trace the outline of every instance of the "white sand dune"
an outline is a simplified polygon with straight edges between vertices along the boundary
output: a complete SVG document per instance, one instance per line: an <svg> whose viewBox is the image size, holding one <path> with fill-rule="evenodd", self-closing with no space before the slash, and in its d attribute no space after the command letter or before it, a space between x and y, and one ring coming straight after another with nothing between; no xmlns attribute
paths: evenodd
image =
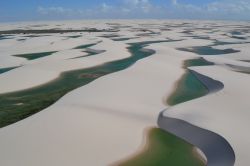
<svg viewBox="0 0 250 166"><path fill-rule="evenodd" d="M164 95L172 93L172 86L174 83L184 71L179 67L184 59L179 52L172 49L167 49L167 55L165 51L166 47L158 44L153 47L149 47L158 51L155 55L137 63L129 69L100 78L95 81L68 94L51 107L31 117L10 126L3 128L0 132L1 141L0 145L4 151L0 151L0 161L5 165L68 165L70 161L74 165L106 165L129 156L139 150L141 144L143 139L143 133L145 128L157 125L157 118L160 111L165 107L164 102ZM167 77L159 71L169 72ZM9 139L16 137L20 139ZM170 58L174 53L175 57ZM26 153L21 152L25 149Z"/></svg>
<svg viewBox="0 0 250 166"><path fill-rule="evenodd" d="M249 162L249 158L245 157L247 153L250 138L248 134L243 129L247 125L249 117L248 105L249 105L248 99L250 96L247 85L249 84L250 80L249 75L239 73L225 69L221 67L211 66L206 67L197 67L192 69L210 77L221 81L225 85L224 89L216 93L188 102L184 103L172 108L164 113L165 116L181 119L186 121L192 124L219 134L225 138L230 144L234 150L236 157L236 161L235 165L242 165Z"/></svg>
<svg viewBox="0 0 250 166"><path fill-rule="evenodd" d="M207 166L233 166L235 162L235 155L234 151L231 146L226 139L219 135L211 131L200 128L182 120L174 118L167 117L165 112L172 111L167 109L160 114L158 121L158 125L163 129L174 134L179 137L196 146L203 152L207 162ZM190 70L192 74L206 86L209 91L209 94L215 93L223 89L224 85L220 82L192 70Z"/></svg>
<svg viewBox="0 0 250 166"><path fill-rule="evenodd" d="M35 60L27 62L24 66L0 75L0 93L12 92L29 88L41 85L59 77L61 72L73 70L86 68L102 64L106 62L112 61L128 57L130 56L126 49L127 45L122 43L116 43L113 41L106 39L102 39L105 41L101 43L92 48L104 50L113 45L114 49L109 49L105 52L100 54L97 56L90 57L86 57L80 60L78 59L74 59L68 60L68 58L79 56L87 54L80 51L82 50L68 50L60 51L49 56ZM15 82L18 78L18 84Z"/></svg>
<svg viewBox="0 0 250 166"><path fill-rule="evenodd" d="M236 166L240 166L249 164L248 151L250 136L245 129L249 124L249 104L250 92L248 86L250 82L249 75L233 71L228 65L249 67L249 63L237 60L250 60L248 44L238 45L215 46L221 49L226 48L241 49L239 53L216 56L205 56L204 58L215 63L215 66L193 67L189 69L224 83L224 89L200 98L171 107L167 106L165 102L176 86L175 84L185 72L182 66L184 60L200 57L193 53L175 50L178 48L183 48L197 46L207 46L213 44L215 39L223 41L237 41L224 34L229 34L239 26L245 28L250 23L240 22L187 21L147 20L143 21L133 20L113 21L112 20L83 22L76 21L66 22L46 22L36 24L46 24L47 29L58 27L63 29L72 27L76 29L89 27L102 28L108 28L112 26L106 23L118 22L122 25L132 26L121 29L116 33L124 37L133 37L141 33L137 29L147 28L155 32L161 32L154 35L137 38L126 41L115 41L98 36L108 33L84 33L82 38L63 40L65 34L46 37L33 38L23 42L10 39L0 41L0 48L2 52L0 56L0 67L7 67L21 64L25 66L0 74L0 93L11 92L37 86L57 78L61 72L99 65L104 63L132 56L126 48L128 43L154 40L175 39L184 39L180 41L153 44L147 47L156 51L154 55L139 61L132 66L125 70L102 77L89 84L72 91L48 108L34 115L16 123L0 129L0 165L9 166L37 166L51 165L55 166L82 165L108 165L132 155L139 151L143 145L143 133L148 127L157 126L157 119L162 110L167 109L162 116L178 119L188 124L217 134L222 137L228 142L235 152ZM77 59L68 59L87 54L77 50L71 49L77 46L96 42L103 41L90 48L97 50L107 50L101 54ZM31 61L11 56L14 54L49 51L58 51L52 55ZM25 29L35 23L1 24L0 30L8 30L20 27ZM185 30L192 30L195 35L206 35L213 39L197 39L186 37ZM169 28L169 31L159 31L159 28ZM183 22L188 22L188 26L182 26ZM219 156L222 162L224 156ZM51 47L50 41L55 42ZM144 25L150 23L157 25ZM208 139L208 143L214 142ZM217 145L211 145L212 149Z"/></svg>

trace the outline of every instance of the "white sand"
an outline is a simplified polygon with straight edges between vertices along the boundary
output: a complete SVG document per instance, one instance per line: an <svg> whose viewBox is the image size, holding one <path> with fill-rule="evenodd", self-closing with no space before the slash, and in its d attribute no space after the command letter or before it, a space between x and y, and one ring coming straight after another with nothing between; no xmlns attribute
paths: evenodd
<svg viewBox="0 0 250 166"><path fill-rule="evenodd" d="M248 85L250 81L249 75L245 74L238 73L225 69L221 67L216 67L203 67L193 68L194 70L206 75L212 78L222 81L225 85L224 89L219 92L188 102L179 105L164 113L166 114L164 115L184 120L198 126L209 130L217 133L224 137L230 143L234 150L236 155L236 165L244 165L250 161L246 155L248 152L248 148L250 144L250 136L244 128L248 126L250 114L248 110L249 106L249 102L248 100L250 96L248 89Z"/></svg>
<svg viewBox="0 0 250 166"><path fill-rule="evenodd" d="M172 85L184 71L180 68L183 58L174 49L167 49L168 54L165 54L166 47L162 46L153 46L154 49L159 50L156 55L139 62L129 69L103 77L91 83L68 94L51 107L29 118L0 130L0 145L5 150L0 152L0 159L4 165L40 165L68 165L70 163L74 165L106 165L127 157L137 151L140 146L143 139L143 132L146 127L156 126L157 118L159 113L164 107L164 95L172 93ZM171 71L176 69L176 73L170 72L167 77L159 71ZM171 54L175 54L175 58L170 58ZM24 148L27 153L22 153ZM9 139L16 137L20 139ZM173 66L170 64L179 64Z"/></svg>
<svg viewBox="0 0 250 166"><path fill-rule="evenodd" d="M103 63L115 60L124 58L130 56L126 49L127 45L122 43L115 43L114 41L103 39L104 41L93 47L92 48L103 50L107 49L109 46L113 46L115 48L111 50L110 49L105 52L98 55L94 56L85 57L80 59L74 59L68 60L71 58L79 56L86 55L82 50L63 50L48 56L34 60L23 63L24 66L8 72L0 75L0 93L4 93L9 92L26 89L28 88L37 86L48 82L58 77L62 71L66 71L86 68L102 64ZM15 82L18 78L18 83Z"/></svg>
<svg viewBox="0 0 250 166"><path fill-rule="evenodd" d="M14 91L36 86L58 77L61 72L81 68L93 66L130 56L126 49L126 42L133 42L149 40L160 40L168 38L186 40L170 43L163 43L154 44L148 47L156 50L156 54L138 62L128 69L102 77L87 85L72 91L50 107L22 121L0 129L0 157L1 165L8 166L28 166L51 165L55 166L82 165L108 165L125 158L138 151L143 141L143 133L146 128L156 126L158 116L161 111L166 108L165 103L167 98L175 88L175 83L185 71L182 67L182 61L198 56L194 54L175 50L175 48L208 45L213 42L208 40L186 38L182 31L187 28L177 27L170 27L172 31L165 31L158 35L123 41L115 42L111 40L99 38L99 33L88 34L89 39L69 39L70 46L57 38L53 38L57 47L48 47L47 41L39 50L39 40L34 38L34 43L38 43L37 47L29 42L29 46L12 41L0 42L0 48L4 50L4 54L0 58L9 64L0 66L10 66L14 64L23 64L25 66L0 75L0 93ZM218 64L217 66L199 67L191 67L194 70L224 83L225 87L222 91L188 102L172 107L164 115L185 120L190 123L217 133L224 137L234 149L236 154L236 165L242 166L249 164L248 151L250 136L244 129L249 125L249 101L250 93L247 86L250 82L250 75L233 72L225 64L249 65L245 63L236 61L230 56L208 57ZM94 56L71 60L67 58L79 56L80 52L69 48L92 42L103 40L103 42L91 48L107 51L98 55ZM231 25L247 25L246 23L220 22L206 22L192 21L192 27L204 27L211 24L224 26L218 29L222 30L215 35L211 33L211 37L226 38L223 34L231 30ZM56 48L57 54L32 61L28 61L15 57L10 57L14 53L24 53L32 51L39 51L52 50ZM180 25L182 21L152 21L162 27ZM128 27L117 33L126 37L131 37L141 32L131 32ZM63 22L61 27L76 25L78 28L84 26L86 22ZM146 27L137 25L139 21L129 21L125 20L120 23L138 28ZM102 22L93 21L87 26L106 27L107 25ZM194 30L200 34L209 34L210 30ZM11 25L13 29L18 26L29 26L26 23ZM16 43L18 49L7 49ZM10 25L1 27L1 29L10 29ZM58 23L51 23L50 27L55 27ZM248 58L246 53L243 58ZM140 23L148 23L148 20ZM148 29L154 30L153 26Z"/></svg>

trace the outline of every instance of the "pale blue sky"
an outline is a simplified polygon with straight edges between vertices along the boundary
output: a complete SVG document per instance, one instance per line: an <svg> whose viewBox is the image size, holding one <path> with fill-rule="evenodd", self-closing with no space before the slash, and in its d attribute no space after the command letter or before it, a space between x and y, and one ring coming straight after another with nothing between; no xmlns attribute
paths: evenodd
<svg viewBox="0 0 250 166"><path fill-rule="evenodd" d="M76 19L118 19L125 18L129 19L148 18L160 18L158 19L167 18L194 19L217 19L250 20L250 0L1 0L0 5L0 22L19 21L42 20L53 20Z"/></svg>

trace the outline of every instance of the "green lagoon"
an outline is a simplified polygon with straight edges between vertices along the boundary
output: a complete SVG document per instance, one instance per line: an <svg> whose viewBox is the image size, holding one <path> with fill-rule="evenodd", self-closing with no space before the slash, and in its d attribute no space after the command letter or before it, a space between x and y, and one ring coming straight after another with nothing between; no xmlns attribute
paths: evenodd
<svg viewBox="0 0 250 166"><path fill-rule="evenodd" d="M147 136L146 145L141 153L125 161L121 162L118 166L205 166L204 162L194 153L194 149L193 145L189 144L183 140L173 135L158 128L153 128L151 129L150 129Z"/></svg>
<svg viewBox="0 0 250 166"><path fill-rule="evenodd" d="M198 79L196 77L189 69L186 68L193 66L202 66L213 65L213 63L209 62L202 58L196 58L198 59L193 59L184 61L183 66L184 69L187 69L185 74L182 77L177 83L177 85L176 90L172 93L170 97L168 98L167 103L172 106L178 104L201 97L209 93L209 91L205 85Z"/></svg>
<svg viewBox="0 0 250 166"><path fill-rule="evenodd" d="M131 66L137 61L152 55L154 51L143 48L149 44L163 42L169 42L169 40L165 41L152 41L137 43L131 43L128 49L132 55L132 56L123 59L105 63L101 65L88 68L64 72L57 79L37 87L20 91L0 95L0 127L3 127L19 121L28 117L48 107L54 103L67 93L77 88L87 84L102 76L123 70ZM173 135L160 129L156 128L149 131L148 136L148 147L142 153L135 157L122 163L121 166L128 166L133 165L138 166L142 165L149 166L173 165L178 166L185 164L192 166L204 166L203 162L195 155L193 153L193 146ZM189 89L190 80L200 82L191 75L188 76L188 81L185 80L181 85L185 86L185 88ZM181 93L177 93L175 96L181 95ZM192 64L198 62L187 62ZM202 85L198 85L203 89Z"/></svg>
<svg viewBox="0 0 250 166"><path fill-rule="evenodd" d="M51 51L53 52L47 52L33 53L24 54L12 55L17 57L26 58L28 60L33 60L48 56L54 53L56 53L56 51Z"/></svg>
<svg viewBox="0 0 250 166"><path fill-rule="evenodd" d="M0 74L7 72L16 68L18 67L8 67L8 68L0 68ZM18 66L19 67L19 66Z"/></svg>
<svg viewBox="0 0 250 166"><path fill-rule="evenodd" d="M89 68L65 72L61 74L58 78L52 81L37 87L16 92L9 93L0 95L0 127L3 127L21 120L30 116L48 107L54 103L67 93L77 88L85 85L89 83L102 76L123 70L134 64L137 61L152 55L154 52L150 50L141 49L148 44L160 42L166 42L164 41L153 41L149 42L136 43L130 44L129 51L131 52L132 56L123 59L110 62L106 63L102 65L96 66Z"/></svg>

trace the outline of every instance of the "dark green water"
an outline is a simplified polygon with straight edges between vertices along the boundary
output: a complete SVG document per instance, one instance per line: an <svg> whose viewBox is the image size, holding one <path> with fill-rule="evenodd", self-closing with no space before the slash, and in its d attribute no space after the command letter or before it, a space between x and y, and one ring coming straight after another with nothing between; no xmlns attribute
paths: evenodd
<svg viewBox="0 0 250 166"><path fill-rule="evenodd" d="M109 38L120 37L120 35L116 34L108 34L99 36L100 37Z"/></svg>
<svg viewBox="0 0 250 166"><path fill-rule="evenodd" d="M214 63L207 61L203 58L195 58L197 59L192 59L184 61L183 66L183 68L186 68L194 66L205 66L214 65Z"/></svg>
<svg viewBox="0 0 250 166"><path fill-rule="evenodd" d="M201 55L214 55L227 54L240 52L239 50L229 49L217 49L210 46L196 46L198 47L186 48L180 48L177 50L191 52Z"/></svg>
<svg viewBox="0 0 250 166"><path fill-rule="evenodd" d="M0 74L7 72L16 68L18 67L10 67L8 68L0 68Z"/></svg>
<svg viewBox="0 0 250 166"><path fill-rule="evenodd" d="M116 165L121 166L203 166L205 165L202 160L197 157L194 153L193 149L193 145L192 145L177 137L173 135L158 128L151 128L147 136L147 144L145 148L144 146L144 151L137 155L125 161L118 164Z"/></svg>
<svg viewBox="0 0 250 166"><path fill-rule="evenodd" d="M54 103L63 96L67 93L77 88L85 85L95 80L96 79L105 75L123 70L129 67L139 60L151 56L154 52L151 50L147 50L141 49L148 44L155 43L164 42L166 41L148 41L150 42L134 43L128 48L132 55L132 56L124 59L106 63L102 65L97 66L85 69L70 71L62 73L59 78L50 82L34 88L11 93L3 94L0 95L0 128L16 122L32 115L46 108Z"/></svg>
<svg viewBox="0 0 250 166"><path fill-rule="evenodd" d="M75 59L87 57L100 54L101 53L106 52L104 50L102 51L97 51L89 49L89 50L82 51L87 53L87 55L80 56L72 58L69 59Z"/></svg>
<svg viewBox="0 0 250 166"><path fill-rule="evenodd" d="M114 38L111 40L116 41L124 41L132 39L135 39L133 38Z"/></svg>
<svg viewBox="0 0 250 166"><path fill-rule="evenodd" d="M201 97L205 95L209 92L205 85L204 85L188 70L182 77L177 84L177 88L175 92L169 97L167 103L172 106L175 105L197 98Z"/></svg>
<svg viewBox="0 0 250 166"><path fill-rule="evenodd" d="M199 80L196 77L191 71L187 70L186 72L178 82L177 85L176 89L170 96L167 101L168 104L172 106L178 104L195 99L201 97L205 95L209 92L206 86ZM214 65L213 63L209 62L202 58L196 58L198 59L193 59L185 61L183 64L183 68L187 69L188 67L195 66L203 66Z"/></svg>
<svg viewBox="0 0 250 166"><path fill-rule="evenodd" d="M240 52L239 50L231 49L217 49L212 47L214 46L223 45L240 44L249 43L247 42L226 42L222 41L214 40L214 43L208 46L198 46L187 48L178 48L178 50L183 51L192 52L201 55L216 55L227 54ZM203 37L205 38L197 36L193 37L196 39L210 39Z"/></svg>
<svg viewBox="0 0 250 166"><path fill-rule="evenodd" d="M56 51L51 51L53 52L47 52L35 53L23 54L13 55L13 56L25 58L28 60L32 60L37 59L48 56L54 53L56 53Z"/></svg>
<svg viewBox="0 0 250 166"><path fill-rule="evenodd" d="M56 51L51 51L53 52L49 52L33 53L25 54L13 55L13 56L25 58L29 60L32 60L48 56L52 54L58 52ZM75 49L85 49L87 48L95 45L99 43L93 43L91 44L81 45L74 48ZM88 51L88 54L92 55L96 54L90 51ZM85 56L80 56L83 57Z"/></svg>
<svg viewBox="0 0 250 166"><path fill-rule="evenodd" d="M81 45L74 48L75 49L85 49L89 47L91 47L99 43L93 43L91 44Z"/></svg>

